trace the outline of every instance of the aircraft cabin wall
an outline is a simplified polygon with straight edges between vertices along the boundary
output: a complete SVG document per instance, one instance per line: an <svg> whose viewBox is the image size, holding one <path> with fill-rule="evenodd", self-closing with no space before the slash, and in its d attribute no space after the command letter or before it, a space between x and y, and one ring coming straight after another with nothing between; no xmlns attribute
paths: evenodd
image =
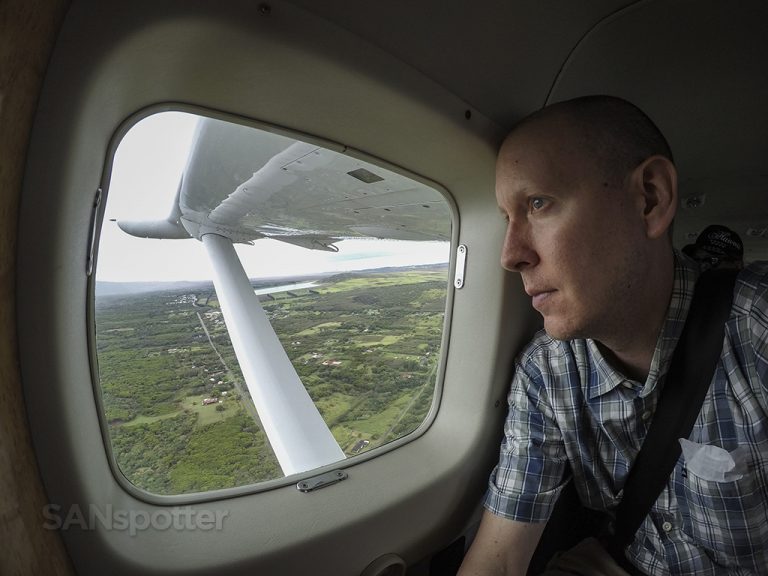
<svg viewBox="0 0 768 576"><path fill-rule="evenodd" d="M58 532L42 530L40 511L48 501L40 477L40 473L32 446L20 379L16 330L16 262L18 205L20 196L27 148L36 106L48 59L69 2L59 0L38 0L30 2L8 1L0 5L0 156L0 263L0 292L3 305L0 309L0 477L0 539L3 543L3 552L0 556L0 574L7 575L48 574L65 575L74 573Z"/></svg>
<svg viewBox="0 0 768 576"><path fill-rule="evenodd" d="M245 1L212 4L203 1L109 3L78 1L69 9L47 72L33 131L22 198L19 261L19 337L26 399L36 453L49 500L65 510L79 504L150 514L178 504L225 514L223 529L209 532L148 529L134 535L118 530L66 530L61 533L78 574L298 574L359 574L374 558L394 551L412 565L461 534L484 489L482 480L495 459L512 354L529 324L517 311L518 323L506 321L520 302L502 298L507 280L498 264L498 245L504 227L493 200L494 155L502 129L413 69L332 24L284 2L269 2L269 8ZM291 484L252 494L154 499L117 481L102 437L89 357L89 286L86 267L94 195L108 182L113 148L138 113L179 108L262 122L361 152L445 188L454 207L453 244L468 246L465 286L453 292L442 392L434 421L420 436L398 448L348 467L349 480L314 493L302 494Z"/></svg>

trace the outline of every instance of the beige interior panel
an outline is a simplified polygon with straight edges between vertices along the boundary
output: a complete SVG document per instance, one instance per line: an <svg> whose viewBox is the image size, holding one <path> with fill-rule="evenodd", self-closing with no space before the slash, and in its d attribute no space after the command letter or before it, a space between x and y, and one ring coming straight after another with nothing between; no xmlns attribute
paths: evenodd
<svg viewBox="0 0 768 576"><path fill-rule="evenodd" d="M412 564L458 535L483 492L486 476L495 458L512 346L499 353L499 342L518 339L524 325L505 322L488 302L501 302L506 281L498 264L498 243L504 227L493 200L494 152L501 130L476 111L467 119L467 105L432 81L356 37L290 5L274 2L268 16L248 1L214 6L206 2L133 2L118 6L79 1L68 15L46 83L36 123L22 208L20 278L27 288L20 304L23 370L38 456L52 501L65 507L84 503L150 514L167 508L128 492L115 480L101 436L89 363L85 262L93 196L104 180L110 142L123 121L138 110L177 101L262 121L358 149L446 187L459 207L455 239L469 248L465 287L455 293L444 391L435 423L421 437L391 452L348 469L349 480L312 494L300 494L293 485L265 492L189 504L194 509L227 514L221 531L145 530L133 536L121 530L68 530L63 535L80 574L199 573L300 574L310 557L316 574L357 574L378 555L395 551ZM345 542L345 554L338 554L337 542Z"/></svg>

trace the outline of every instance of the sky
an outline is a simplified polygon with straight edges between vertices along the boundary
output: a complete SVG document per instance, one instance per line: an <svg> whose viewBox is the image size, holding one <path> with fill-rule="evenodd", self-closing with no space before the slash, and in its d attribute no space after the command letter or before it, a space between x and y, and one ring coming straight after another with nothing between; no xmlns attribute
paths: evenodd
<svg viewBox="0 0 768 576"><path fill-rule="evenodd" d="M121 231L113 220L161 220L170 214L192 141L197 120L194 115L177 112L164 112L144 119L135 125L125 136L117 148L102 227L96 273L97 280L113 282L203 280L212 280L212 271L202 244L196 240L159 240L134 238ZM391 240L351 239L338 242L339 253L310 250L269 239L259 239L252 246L237 244L236 249L249 278L282 276L286 277L394 266L443 263L448 261L450 246L448 242L411 242Z"/></svg>

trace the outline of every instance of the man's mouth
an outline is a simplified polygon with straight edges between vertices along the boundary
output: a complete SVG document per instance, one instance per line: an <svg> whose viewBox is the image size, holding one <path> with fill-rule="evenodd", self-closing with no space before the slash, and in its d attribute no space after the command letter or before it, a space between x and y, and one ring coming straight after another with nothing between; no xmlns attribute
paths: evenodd
<svg viewBox="0 0 768 576"><path fill-rule="evenodd" d="M541 307L545 305L546 302L555 291L556 290L532 290L528 292L532 299L532 304L535 309L541 311Z"/></svg>

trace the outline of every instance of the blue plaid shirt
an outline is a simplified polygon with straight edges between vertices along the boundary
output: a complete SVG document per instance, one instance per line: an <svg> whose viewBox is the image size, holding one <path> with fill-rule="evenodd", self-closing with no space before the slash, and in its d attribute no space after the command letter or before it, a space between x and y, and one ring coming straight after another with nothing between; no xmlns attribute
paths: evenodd
<svg viewBox="0 0 768 576"><path fill-rule="evenodd" d="M584 505L595 510L611 510L619 503L627 475L646 435L678 339L688 311L698 272L687 259L676 254L674 287L666 319L653 356L650 371L645 382L632 381L610 366L593 340L557 341L540 332L519 357L509 396L509 410L499 463L491 475L484 505L495 514L523 522L546 522L564 485L572 478ZM669 481L628 549L627 557L643 572L654 575L671 574L768 574L768 262L752 264L739 273L720 360L689 441L715 446L720 455L731 453L737 464L734 474L715 479L695 462L680 458Z"/></svg>

